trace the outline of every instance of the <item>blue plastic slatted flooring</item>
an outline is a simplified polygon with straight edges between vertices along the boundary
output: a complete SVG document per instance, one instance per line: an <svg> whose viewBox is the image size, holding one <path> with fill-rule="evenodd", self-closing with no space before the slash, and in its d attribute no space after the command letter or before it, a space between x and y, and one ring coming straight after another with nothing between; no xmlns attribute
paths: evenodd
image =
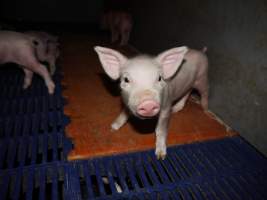
<svg viewBox="0 0 267 200"><path fill-rule="evenodd" d="M262 200L267 199L267 160L242 139L238 137L228 138L216 141L173 147L168 149L168 158L163 161L156 161L153 151L149 151L73 162L66 161L67 154L72 147L71 141L64 136L64 128L69 121L63 112L64 100L62 96L62 88L60 84L61 77L58 72L54 78L56 85L56 93L52 96L48 96L46 88L41 78L34 76L32 87L25 91L22 90L23 75L22 71L9 65L0 70L0 200L11 199L34 199L48 200L67 199L71 200L82 199L172 199L193 200L204 199L215 200L219 199L224 200L244 200L249 199Z"/></svg>

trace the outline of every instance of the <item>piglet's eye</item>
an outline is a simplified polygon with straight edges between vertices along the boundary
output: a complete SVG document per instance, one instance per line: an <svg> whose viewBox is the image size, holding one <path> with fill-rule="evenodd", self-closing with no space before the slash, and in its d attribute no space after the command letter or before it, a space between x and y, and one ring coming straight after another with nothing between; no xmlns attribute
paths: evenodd
<svg viewBox="0 0 267 200"><path fill-rule="evenodd" d="M162 79L161 75L160 77L159 75L158 81L160 82Z"/></svg>
<svg viewBox="0 0 267 200"><path fill-rule="evenodd" d="M124 79L124 82L129 83L130 82L128 78L126 76Z"/></svg>

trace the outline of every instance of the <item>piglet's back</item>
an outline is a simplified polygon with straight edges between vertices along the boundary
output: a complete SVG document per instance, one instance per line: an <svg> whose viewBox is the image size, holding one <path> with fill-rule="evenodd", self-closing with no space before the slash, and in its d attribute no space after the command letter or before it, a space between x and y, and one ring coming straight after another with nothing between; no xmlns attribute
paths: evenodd
<svg viewBox="0 0 267 200"><path fill-rule="evenodd" d="M179 98L182 94L183 95L190 90L190 88L194 87L197 80L201 78L201 76L203 76L207 74L208 62L207 56L201 51L190 49L186 54L184 58L184 62L183 63L177 71L175 75L169 80L169 90L173 99Z"/></svg>
<svg viewBox="0 0 267 200"><path fill-rule="evenodd" d="M0 31L0 44L7 43L14 45L16 44L27 43L31 43L31 41L30 37L22 33L10 31Z"/></svg>

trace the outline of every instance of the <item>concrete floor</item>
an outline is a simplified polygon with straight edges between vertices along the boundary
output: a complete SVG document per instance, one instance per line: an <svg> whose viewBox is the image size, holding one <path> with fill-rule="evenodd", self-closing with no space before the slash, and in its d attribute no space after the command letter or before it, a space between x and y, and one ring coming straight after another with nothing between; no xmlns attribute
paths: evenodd
<svg viewBox="0 0 267 200"><path fill-rule="evenodd" d="M103 71L96 54L93 50L93 46L98 45L111 47L108 41L101 36L80 34L70 34L62 36L62 52L60 64L62 66L64 75L63 83L66 87L64 94L69 103L65 106L65 114L69 116L71 121L66 130L68 136L72 138L74 143L74 148L68 156L69 160L122 153L132 152L154 148L155 138L153 134L156 120L138 120L134 118L119 130L116 132L110 132L110 125L119 113L122 106L119 94L119 90L116 83L110 81ZM168 145L172 145L189 143L231 136L237 134L230 130L213 118L210 114L204 113L201 107L191 99L181 112L173 114L171 119L168 140ZM134 54L130 47L118 48L111 46L128 55Z"/></svg>

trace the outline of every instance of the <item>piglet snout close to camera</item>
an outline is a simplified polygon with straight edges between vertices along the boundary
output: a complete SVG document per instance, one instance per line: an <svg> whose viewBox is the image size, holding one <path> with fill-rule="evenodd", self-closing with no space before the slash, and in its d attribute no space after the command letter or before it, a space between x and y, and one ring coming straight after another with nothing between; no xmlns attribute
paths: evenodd
<svg viewBox="0 0 267 200"><path fill-rule="evenodd" d="M142 116L146 117L150 117L154 116L158 113L160 109L160 104L153 100L146 100L142 102L138 105L137 109L137 113Z"/></svg>

